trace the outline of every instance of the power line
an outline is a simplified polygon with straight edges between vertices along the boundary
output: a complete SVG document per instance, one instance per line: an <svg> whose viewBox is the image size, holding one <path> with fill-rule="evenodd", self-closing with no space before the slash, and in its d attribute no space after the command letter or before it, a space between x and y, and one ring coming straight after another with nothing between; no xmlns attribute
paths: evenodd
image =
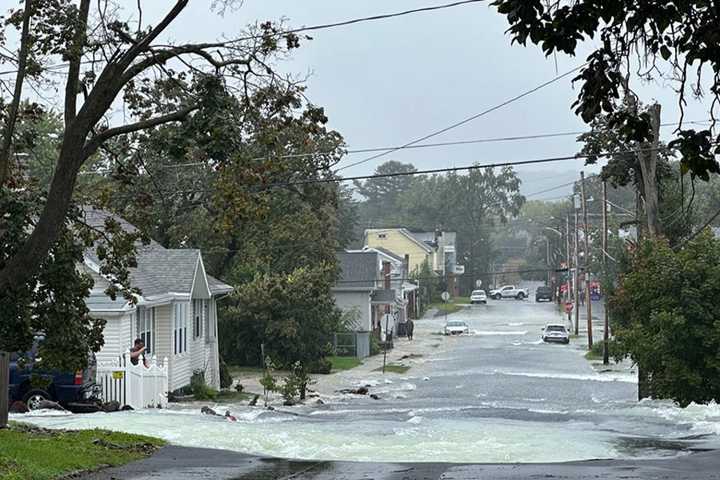
<svg viewBox="0 0 720 480"><path fill-rule="evenodd" d="M390 152L402 149L417 149L464 145L488 143L493 143L519 141L581 135L590 131L573 131L571 132L562 132L513 136L484 138L444 142L411 145L407 146L373 147L368 148L350 149L343 151L345 155L364 153L383 152ZM335 150L327 150L302 153L298 153L275 156L271 155L252 158L253 162L269 158L283 159L290 158L301 158L319 155L327 155L335 153ZM684 121L683 124L694 124L703 125L709 123L707 119L706 121ZM660 127L677 126L681 122L663 123ZM202 163L196 162L191 164L177 165L180 166L188 166L199 165Z"/></svg>
<svg viewBox="0 0 720 480"><path fill-rule="evenodd" d="M552 191L568 186L573 185L577 182L575 181L571 181L573 182L570 182L553 187L539 191L535 192L525 195L525 197L528 197L538 195Z"/></svg>
<svg viewBox="0 0 720 480"><path fill-rule="evenodd" d="M562 161L574 160L591 157L601 157L605 156L656 150L668 150L670 148L666 147L645 148L641 148L622 151L612 151L595 154L577 154L566 156L551 157L519 161L511 161L486 164L477 164L468 166L443 168L381 174L375 174L350 177L318 178L268 184L267 187L280 186L288 186L321 183L334 183L382 178L423 175L429 174L448 173L463 171L469 171L492 168L496 168L548 163Z"/></svg>
<svg viewBox="0 0 720 480"><path fill-rule="evenodd" d="M556 77L501 103L446 127L419 138L388 151L374 155L360 161L349 164L336 170L336 172L377 159L399 150L404 149L451 130L468 123L525 97L557 81L570 75L583 67L587 64L584 63Z"/></svg>
<svg viewBox="0 0 720 480"><path fill-rule="evenodd" d="M720 217L720 210L719 210L714 214L698 229L688 237L679 243L674 249L678 249L682 247L694 239L708 227L712 224L713 221Z"/></svg>
<svg viewBox="0 0 720 480"><path fill-rule="evenodd" d="M451 8L468 4L479 3L486 0L463 0L450 3L413 9L392 13L369 16L331 23L315 25L280 31L270 36L280 36L318 30L329 29L338 27L399 17L419 13L434 11ZM230 40L222 43L226 45L251 40L261 40L267 38L267 35L251 35ZM54 69L60 67L67 68L70 63L65 62L47 68ZM1 71L0 75L17 73L17 70Z"/></svg>

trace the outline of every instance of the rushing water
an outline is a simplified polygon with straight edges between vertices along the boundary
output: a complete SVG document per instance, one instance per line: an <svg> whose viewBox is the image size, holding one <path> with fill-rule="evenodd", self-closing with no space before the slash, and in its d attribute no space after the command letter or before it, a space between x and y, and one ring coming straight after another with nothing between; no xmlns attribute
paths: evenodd
<svg viewBox="0 0 720 480"><path fill-rule="evenodd" d="M720 435L720 405L691 405L683 410L669 402L647 400L635 403L636 382L632 372L596 373L582 357L578 346L545 345L538 341L538 326L555 319L553 307L526 302L491 302L487 309L469 309L456 315L469 323L475 335L446 339L432 334L442 327L442 319L418 322L419 350L425 352L406 375L347 372L334 377L338 386L367 385L381 400L325 392L323 404L269 410L241 405L214 405L217 411L228 409L239 419L235 422L199 414L199 405L173 407L169 409L85 415L58 415L47 411L12 418L51 428L76 428L99 427L158 436L179 445L228 449L253 454L303 459L328 460L441 462L546 462L604 458L654 457L683 454L694 448L717 448Z"/></svg>

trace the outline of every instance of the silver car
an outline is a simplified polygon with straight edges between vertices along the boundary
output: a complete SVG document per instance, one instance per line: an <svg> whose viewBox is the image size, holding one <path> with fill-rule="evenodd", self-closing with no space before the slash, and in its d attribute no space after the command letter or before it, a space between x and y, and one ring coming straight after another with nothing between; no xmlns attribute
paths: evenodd
<svg viewBox="0 0 720 480"><path fill-rule="evenodd" d="M454 335L469 334L469 328L467 324L462 321L453 320L447 322L444 328L444 335Z"/></svg>
<svg viewBox="0 0 720 480"><path fill-rule="evenodd" d="M470 303L473 304L481 304L479 303L486 304L487 302L487 296L485 291L483 290L474 290L471 294L470 299Z"/></svg>
<svg viewBox="0 0 720 480"><path fill-rule="evenodd" d="M565 326L561 324L547 324L542 330L542 340L545 342L557 342L567 344L569 343L569 333Z"/></svg>

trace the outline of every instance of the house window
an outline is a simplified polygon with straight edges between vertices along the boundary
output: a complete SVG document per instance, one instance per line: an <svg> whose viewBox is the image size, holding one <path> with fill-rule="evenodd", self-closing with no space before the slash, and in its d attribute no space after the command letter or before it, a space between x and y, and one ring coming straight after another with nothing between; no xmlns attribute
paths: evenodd
<svg viewBox="0 0 720 480"><path fill-rule="evenodd" d="M204 305L207 301L203 300L194 299L192 306L193 330L193 339L196 339L202 336L202 322L204 311ZM207 332L207 328L205 331Z"/></svg>
<svg viewBox="0 0 720 480"><path fill-rule="evenodd" d="M211 340L211 331L210 324L211 326L210 313L210 301L206 301L203 305L203 312L205 327L206 336L205 337L206 343L209 343Z"/></svg>
<svg viewBox="0 0 720 480"><path fill-rule="evenodd" d="M155 308L139 307L137 313L137 326L138 338L141 338L146 347L145 355L153 355L154 350L155 330Z"/></svg>
<svg viewBox="0 0 720 480"><path fill-rule="evenodd" d="M174 317L174 326L173 330L174 334L174 353L179 354L185 352L187 349L187 303L173 303Z"/></svg>

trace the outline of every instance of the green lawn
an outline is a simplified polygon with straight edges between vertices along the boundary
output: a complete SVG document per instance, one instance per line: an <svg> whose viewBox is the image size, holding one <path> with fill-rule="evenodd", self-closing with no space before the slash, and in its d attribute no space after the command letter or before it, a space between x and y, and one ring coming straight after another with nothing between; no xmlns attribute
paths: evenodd
<svg viewBox="0 0 720 480"><path fill-rule="evenodd" d="M236 402L249 401L253 399L256 394L252 392L245 392L247 391L239 392L231 389L229 390L221 390L217 395L214 400L218 402Z"/></svg>
<svg viewBox="0 0 720 480"><path fill-rule="evenodd" d="M407 372L411 367L406 365L400 364L390 363L385 366L385 372L388 372L401 374ZM382 366L375 369L374 371L382 372L383 370Z"/></svg>
<svg viewBox="0 0 720 480"><path fill-rule="evenodd" d="M362 363L358 358L354 357L348 357L330 356L325 359L329 360L332 366L332 371L339 371L351 369L356 367L362 364Z"/></svg>
<svg viewBox="0 0 720 480"><path fill-rule="evenodd" d="M75 431L54 431L39 429L22 424L12 423L9 429L0 430L0 480L48 480L80 471L92 470L107 466L115 466L141 459L153 453L156 449L165 444L162 440L150 437L113 432L99 429Z"/></svg>
<svg viewBox="0 0 720 480"><path fill-rule="evenodd" d="M244 375L249 374L255 374L257 373L262 374L263 370L262 367L243 366L231 365L227 367L230 374L233 378Z"/></svg>
<svg viewBox="0 0 720 480"><path fill-rule="evenodd" d="M438 303L434 304L428 305L428 309L437 309L436 315L444 315L445 313L450 314L460 311L463 307L460 306L454 303Z"/></svg>

